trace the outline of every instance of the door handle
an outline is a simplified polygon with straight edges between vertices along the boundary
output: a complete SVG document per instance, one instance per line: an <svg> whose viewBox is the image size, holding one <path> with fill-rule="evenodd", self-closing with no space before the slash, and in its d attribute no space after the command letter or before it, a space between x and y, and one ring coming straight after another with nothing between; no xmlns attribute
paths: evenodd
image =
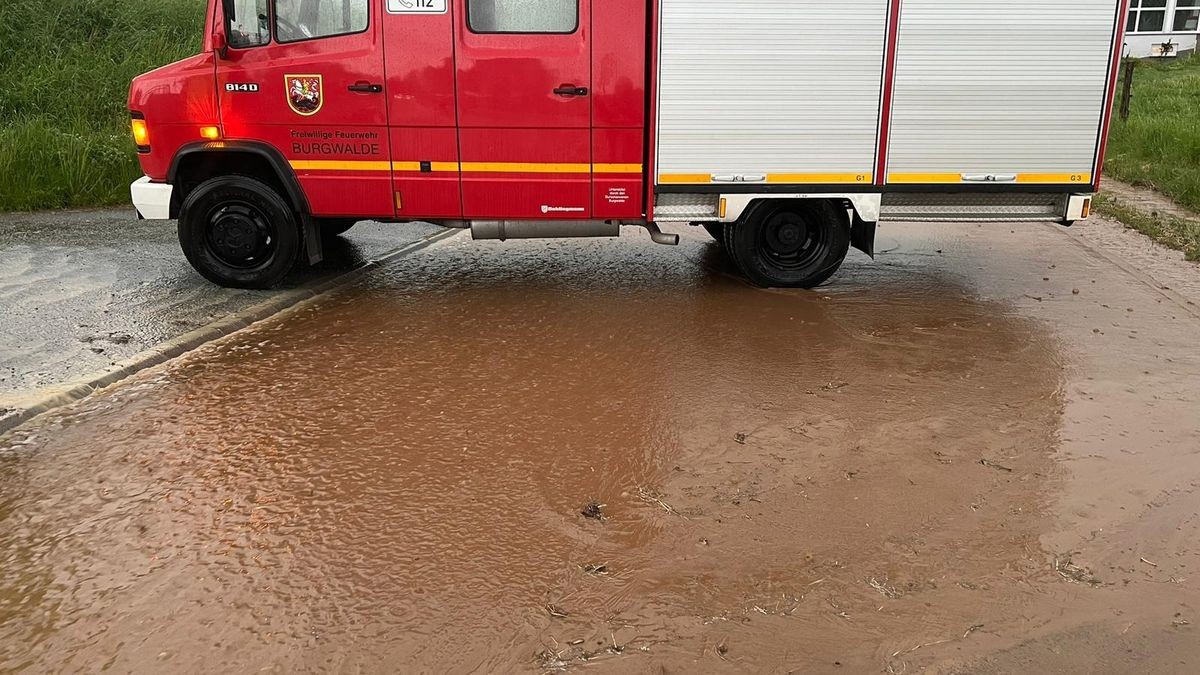
<svg viewBox="0 0 1200 675"><path fill-rule="evenodd" d="M348 91L359 93L382 93L384 89L383 85L379 84L374 84L363 82L359 82L348 87Z"/></svg>
<svg viewBox="0 0 1200 675"><path fill-rule="evenodd" d="M567 97L582 96L588 96L588 89L585 87L579 87L570 84L566 84L554 89L553 92L555 95Z"/></svg>

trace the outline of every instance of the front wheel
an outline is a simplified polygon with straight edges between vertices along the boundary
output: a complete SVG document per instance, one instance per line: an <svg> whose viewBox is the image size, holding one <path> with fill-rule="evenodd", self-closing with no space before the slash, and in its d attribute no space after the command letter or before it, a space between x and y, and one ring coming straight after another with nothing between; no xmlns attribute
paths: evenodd
<svg viewBox="0 0 1200 675"><path fill-rule="evenodd" d="M765 201L760 203L739 223L727 228L725 245L730 255L751 282L761 287L813 288L827 281L840 267L849 251L850 229L844 214L827 200L812 201Z"/></svg>
<svg viewBox="0 0 1200 675"><path fill-rule="evenodd" d="M180 244L187 259L200 274L210 281L224 287L259 289L269 288L279 283L296 263L301 246L300 233L292 210L276 191L261 181L246 176L227 176L207 180L191 191L182 205L178 228Z"/></svg>

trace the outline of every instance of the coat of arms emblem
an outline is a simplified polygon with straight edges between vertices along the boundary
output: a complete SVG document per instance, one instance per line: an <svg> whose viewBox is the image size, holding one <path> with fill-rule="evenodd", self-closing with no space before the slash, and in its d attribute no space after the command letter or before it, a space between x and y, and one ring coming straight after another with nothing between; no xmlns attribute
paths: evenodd
<svg viewBox="0 0 1200 675"><path fill-rule="evenodd" d="M323 104L323 80L321 75L285 75L286 90L289 107L295 112L303 116L311 116L316 114L321 108Z"/></svg>

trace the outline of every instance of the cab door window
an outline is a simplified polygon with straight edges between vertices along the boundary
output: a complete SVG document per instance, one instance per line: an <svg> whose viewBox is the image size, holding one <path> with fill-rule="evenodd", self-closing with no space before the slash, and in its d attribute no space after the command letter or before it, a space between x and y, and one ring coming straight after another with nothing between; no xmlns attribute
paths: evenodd
<svg viewBox="0 0 1200 675"><path fill-rule="evenodd" d="M228 22L227 32L229 45L236 49L240 49L264 45L270 42L270 28L268 16L268 0L233 0L231 15L226 17Z"/></svg>
<svg viewBox="0 0 1200 675"><path fill-rule="evenodd" d="M286 43L358 33L367 30L369 15L368 0L275 0L275 34L277 42Z"/></svg>

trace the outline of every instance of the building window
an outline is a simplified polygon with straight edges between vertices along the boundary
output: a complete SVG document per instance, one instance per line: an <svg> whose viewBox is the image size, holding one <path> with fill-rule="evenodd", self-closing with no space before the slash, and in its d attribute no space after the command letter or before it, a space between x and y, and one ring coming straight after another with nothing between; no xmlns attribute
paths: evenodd
<svg viewBox="0 0 1200 675"><path fill-rule="evenodd" d="M534 33L565 34L574 33L578 27L578 0L467 0L468 24L471 31L477 33Z"/></svg>
<svg viewBox="0 0 1200 675"><path fill-rule="evenodd" d="M1132 33L1163 32L1165 28L1167 12L1166 8L1167 0L1131 0L1129 16L1126 32Z"/></svg>
<svg viewBox="0 0 1200 675"><path fill-rule="evenodd" d="M1200 28L1200 0L1177 0L1176 9L1174 16L1173 30L1177 32L1197 32Z"/></svg>

